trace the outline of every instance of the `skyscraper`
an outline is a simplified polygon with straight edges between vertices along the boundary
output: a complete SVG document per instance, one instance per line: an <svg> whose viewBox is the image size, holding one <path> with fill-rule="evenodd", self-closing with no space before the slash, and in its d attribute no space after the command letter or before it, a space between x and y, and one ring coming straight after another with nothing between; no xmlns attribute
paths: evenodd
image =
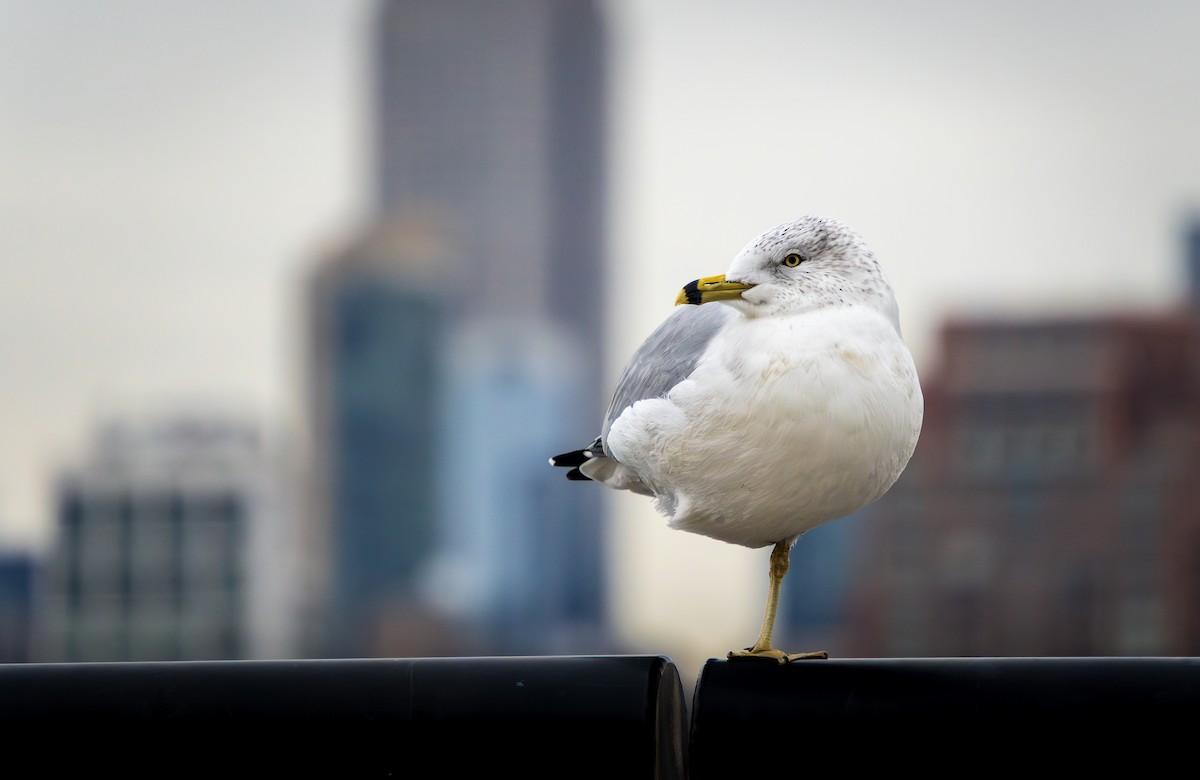
<svg viewBox="0 0 1200 780"><path fill-rule="evenodd" d="M562 442L591 434L603 393L605 149L603 31L596 3L543 0L396 0L380 5L373 44L375 201L369 225L321 263L310 291L313 432L317 460L312 545L327 544L328 625L335 628L335 654L452 654L577 648L602 632L604 622L601 501L546 473L546 459Z"/></svg>
<svg viewBox="0 0 1200 780"><path fill-rule="evenodd" d="M0 664L31 661L32 631L35 581L40 575L41 563L35 559L32 552L0 549Z"/></svg>
<svg viewBox="0 0 1200 780"><path fill-rule="evenodd" d="M591 0L389 0L382 4L376 30L374 151L376 212L380 217L421 215L454 239L458 259L439 269L461 293L451 298L458 313L539 318L571 331L587 354L598 354L603 346L606 176L606 94L604 32L597 1ZM598 361L591 369L599 379Z"/></svg>
<svg viewBox="0 0 1200 780"><path fill-rule="evenodd" d="M309 629L312 653L361 656L377 645L383 622L411 609L423 564L433 552L438 522L438 395L442 388L440 359L447 328L438 288L422 283L421 264L439 265L443 257L423 254L419 236L397 221L376 223L320 265L309 288L310 400L315 451L306 557L310 592L325 593L323 609L314 617L322 630Z"/></svg>
<svg viewBox="0 0 1200 780"><path fill-rule="evenodd" d="M188 660L291 657L296 651L292 518L286 512L281 469L254 428L236 419L204 414L112 423L102 428L89 455L63 472L56 488L57 539L49 559L37 653L38 660L68 661Z"/></svg>

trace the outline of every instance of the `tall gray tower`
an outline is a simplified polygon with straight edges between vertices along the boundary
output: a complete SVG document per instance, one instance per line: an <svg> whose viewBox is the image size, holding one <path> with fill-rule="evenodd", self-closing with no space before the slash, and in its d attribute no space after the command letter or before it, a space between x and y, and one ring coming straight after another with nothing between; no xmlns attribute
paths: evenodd
<svg viewBox="0 0 1200 780"><path fill-rule="evenodd" d="M523 653L604 650L603 531L599 491L581 491L547 469L547 456L595 432L604 403L605 72L603 30L596 2L580 0L388 0L380 5L374 29L373 215L361 236L326 261L313 283L314 432L317 449L318 536L328 543L328 576L337 654Z"/></svg>
<svg viewBox="0 0 1200 780"><path fill-rule="evenodd" d="M384 3L378 27L375 144L378 167L376 208L381 215L416 212L427 215L452 236L462 256L454 267L445 269L463 288L462 306L486 315L538 315L576 332L591 355L603 345L606 84L602 23L594 1L586 0L394 0Z"/></svg>

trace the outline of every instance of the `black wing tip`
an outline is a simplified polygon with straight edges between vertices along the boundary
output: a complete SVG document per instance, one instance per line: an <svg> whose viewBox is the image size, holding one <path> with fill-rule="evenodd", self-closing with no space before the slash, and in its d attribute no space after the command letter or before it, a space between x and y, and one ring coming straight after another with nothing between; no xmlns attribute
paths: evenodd
<svg viewBox="0 0 1200 780"><path fill-rule="evenodd" d="M593 458L603 454L600 438L597 438L587 447L553 456L549 460L550 465L557 467L565 467L571 469L566 475L568 480L577 481L592 481L589 477L582 473L579 467Z"/></svg>
<svg viewBox="0 0 1200 780"><path fill-rule="evenodd" d="M549 462L551 466L574 468L595 457L604 453L599 437L586 447L550 457Z"/></svg>
<svg viewBox="0 0 1200 780"><path fill-rule="evenodd" d="M590 459L591 455L589 450L581 449L557 455L550 458L550 465L557 467L562 467L575 468Z"/></svg>

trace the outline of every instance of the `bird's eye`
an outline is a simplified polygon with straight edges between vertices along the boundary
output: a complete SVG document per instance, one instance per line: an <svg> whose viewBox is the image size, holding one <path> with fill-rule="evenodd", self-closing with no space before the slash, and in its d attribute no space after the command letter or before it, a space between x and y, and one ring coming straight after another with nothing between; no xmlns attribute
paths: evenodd
<svg viewBox="0 0 1200 780"><path fill-rule="evenodd" d="M801 264L805 259L800 254L794 253L790 253L784 257L783 262L784 265L790 268L794 268Z"/></svg>

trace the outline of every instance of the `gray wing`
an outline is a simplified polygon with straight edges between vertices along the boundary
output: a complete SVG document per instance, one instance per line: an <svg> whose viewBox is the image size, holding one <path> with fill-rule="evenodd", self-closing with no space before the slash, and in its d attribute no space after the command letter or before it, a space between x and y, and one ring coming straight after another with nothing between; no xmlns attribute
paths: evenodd
<svg viewBox="0 0 1200 780"><path fill-rule="evenodd" d="M690 375L707 346L729 317L738 316L728 305L680 305L646 340L632 356L619 380L606 415L600 439L602 446L612 424L628 407L640 400L661 397Z"/></svg>

